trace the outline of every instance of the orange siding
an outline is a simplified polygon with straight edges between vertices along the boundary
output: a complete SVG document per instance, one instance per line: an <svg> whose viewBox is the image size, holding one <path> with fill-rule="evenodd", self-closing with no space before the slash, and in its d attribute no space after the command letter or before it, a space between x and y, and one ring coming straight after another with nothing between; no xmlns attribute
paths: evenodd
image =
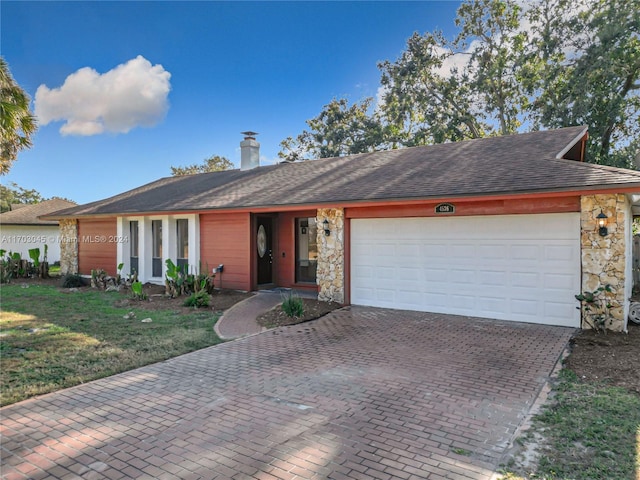
<svg viewBox="0 0 640 480"><path fill-rule="evenodd" d="M523 199L480 201L476 200L472 201L457 200L451 201L456 207L455 216L521 214L546 213L580 212L580 197L576 196L564 197L536 198ZM419 217L442 216L442 214L435 214L434 210L436 205L444 202L426 202L421 204L401 205L385 205L366 207L350 207L345 209L345 217L350 218L380 218L403 217Z"/></svg>
<svg viewBox="0 0 640 480"><path fill-rule="evenodd" d="M224 264L224 270L222 274L218 274L215 281L216 286L220 286L220 280L223 288L237 289L248 291L252 289L251 283L250 240L251 236L250 227L250 215L246 213L215 213L215 214L200 214L200 256L203 267L208 265L210 270L220 264Z"/></svg>
<svg viewBox="0 0 640 480"><path fill-rule="evenodd" d="M110 275L116 275L117 271L117 226L115 218L99 219L78 219L78 266L80 274L89 275L93 269L103 269Z"/></svg>

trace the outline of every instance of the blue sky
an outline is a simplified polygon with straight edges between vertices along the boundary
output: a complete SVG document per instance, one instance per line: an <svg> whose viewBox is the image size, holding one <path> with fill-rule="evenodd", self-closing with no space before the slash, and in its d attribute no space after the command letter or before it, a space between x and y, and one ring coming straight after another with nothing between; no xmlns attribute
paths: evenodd
<svg viewBox="0 0 640 480"><path fill-rule="evenodd" d="M32 98L41 123L32 149L20 153L9 175L2 178L3 184L12 181L23 187L38 190L44 197L61 196L83 203L105 198L169 175L171 166L200 163L212 154L226 156L238 166L240 131L258 131L263 165L276 162L280 142L288 136L296 136L306 127L305 120L315 117L332 98L347 97L352 103L377 93L380 77L377 62L398 58L412 33L440 29L451 36L458 1L362 2L22 2L0 1L1 51L18 83Z"/></svg>

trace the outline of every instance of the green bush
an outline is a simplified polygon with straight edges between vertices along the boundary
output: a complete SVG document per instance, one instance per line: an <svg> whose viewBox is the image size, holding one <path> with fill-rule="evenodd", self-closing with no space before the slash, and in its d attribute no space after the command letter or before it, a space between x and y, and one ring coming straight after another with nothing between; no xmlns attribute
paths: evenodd
<svg viewBox="0 0 640 480"><path fill-rule="evenodd" d="M81 287L84 285L84 281L81 275L68 273L62 279L62 288L74 288Z"/></svg>
<svg viewBox="0 0 640 480"><path fill-rule="evenodd" d="M184 301L183 306L197 308L208 307L210 303L210 297L206 290L200 290L200 291L193 293Z"/></svg>
<svg viewBox="0 0 640 480"><path fill-rule="evenodd" d="M282 306L283 311L290 317L301 317L304 313L304 303L302 299L297 295L291 292L283 301Z"/></svg>
<svg viewBox="0 0 640 480"><path fill-rule="evenodd" d="M147 294L143 292L143 285L142 283L138 281L134 281L131 285L131 298L135 300L146 300L147 298Z"/></svg>

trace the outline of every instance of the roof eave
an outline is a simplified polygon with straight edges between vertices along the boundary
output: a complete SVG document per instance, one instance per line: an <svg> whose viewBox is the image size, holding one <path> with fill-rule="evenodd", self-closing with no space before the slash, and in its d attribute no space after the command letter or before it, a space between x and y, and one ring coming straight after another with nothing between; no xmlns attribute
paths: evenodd
<svg viewBox="0 0 640 480"><path fill-rule="evenodd" d="M42 218L57 220L67 220L87 218L136 217L156 215L179 214L195 214L203 212L261 211L272 210L286 211L339 205L344 207L375 203L383 204L407 202L418 202L451 199L481 199L486 200L509 197L523 197L535 195L553 196L558 194L565 195L577 195L615 193L640 194L640 181L635 183L591 185L575 187L536 189L509 191L458 193L387 198L361 199L338 199L325 202L315 202L238 206L172 210L138 211L98 213L90 213L74 215L65 215L43 216Z"/></svg>
<svg viewBox="0 0 640 480"><path fill-rule="evenodd" d="M580 133L566 146L556 155L556 159L563 159L566 154L580 141L588 134L588 127L584 126Z"/></svg>

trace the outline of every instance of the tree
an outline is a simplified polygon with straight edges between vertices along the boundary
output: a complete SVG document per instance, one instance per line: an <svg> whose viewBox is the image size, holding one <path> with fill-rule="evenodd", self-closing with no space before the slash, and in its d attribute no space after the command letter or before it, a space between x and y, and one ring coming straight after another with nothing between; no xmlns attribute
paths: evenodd
<svg viewBox="0 0 640 480"><path fill-rule="evenodd" d="M334 100L323 108L320 116L306 122L312 129L282 142L281 158L304 159L306 155L325 156L343 155L376 149L421 145L507 134L535 129L587 124L590 138L587 147L586 161L624 167L634 167L633 160L640 151L640 0L537 0L529 2L514 0L467 0L459 7L455 23L459 28L456 37L448 41L441 32L414 33L398 60L380 62L382 92L380 104L373 110L372 104L348 106L346 100Z"/></svg>
<svg viewBox="0 0 640 480"><path fill-rule="evenodd" d="M30 98L15 81L4 58L0 56L0 175L7 175L20 150L32 147L32 136L37 129L37 123L29 108Z"/></svg>
<svg viewBox="0 0 640 480"><path fill-rule="evenodd" d="M14 182L10 182L8 186L0 185L0 212L10 211L12 205L19 204L34 204L42 202L44 199L41 194L34 189L26 189L18 185Z"/></svg>
<svg viewBox="0 0 640 480"><path fill-rule="evenodd" d="M521 76L521 60L528 37L521 24L522 14L520 6L512 0L476 0L463 3L457 13L456 24L462 28L453 44L457 49L469 55L469 60L464 69L463 77L468 84L477 104L481 107L486 118L499 134L503 135L515 133L524 122L528 105L528 100Z"/></svg>
<svg viewBox="0 0 640 480"><path fill-rule="evenodd" d="M551 127L579 124L589 125L590 139L587 146L587 159L591 162L631 168L640 136L640 0L540 0L528 14L535 36L527 56L529 64L542 63L542 68L533 68L541 73L529 86L531 92L537 94L532 111L537 125Z"/></svg>
<svg viewBox="0 0 640 480"><path fill-rule="evenodd" d="M324 106L320 114L316 117L306 121L310 129L304 131L295 138L289 137L280 143L282 149L278 154L280 158L290 161L303 160L313 158L326 158L374 151L381 143L383 138L382 125L376 115L368 113L373 102L373 98L367 98L350 106L347 99L334 99L328 104Z"/></svg>
<svg viewBox="0 0 640 480"><path fill-rule="evenodd" d="M378 64L382 74L381 83L385 90L381 107L386 120L394 127L399 142L407 146L420 145L478 138L494 133L507 134L516 132L524 120L528 98L518 76L520 58L524 50L526 35L520 27L520 8L512 0L476 0L463 3L459 9L455 24L461 28L454 41L447 41L441 32L415 34L407 41L407 48L395 62L385 61Z"/></svg>
<svg viewBox="0 0 640 480"><path fill-rule="evenodd" d="M407 43L407 47L398 60L381 62L378 66L382 72L381 83L384 89L380 108L387 124L391 142L395 145L413 146L483 137L490 126L481 119L479 110L475 108L472 95L464 74L455 64L456 52L449 48L441 32L422 34L414 33Z"/></svg>
<svg viewBox="0 0 640 480"><path fill-rule="evenodd" d="M232 169L234 168L233 163L225 157L215 155L204 160L204 163L200 164L194 164L183 167L177 167L171 166L171 172L173 176L177 176L194 174L221 171Z"/></svg>

